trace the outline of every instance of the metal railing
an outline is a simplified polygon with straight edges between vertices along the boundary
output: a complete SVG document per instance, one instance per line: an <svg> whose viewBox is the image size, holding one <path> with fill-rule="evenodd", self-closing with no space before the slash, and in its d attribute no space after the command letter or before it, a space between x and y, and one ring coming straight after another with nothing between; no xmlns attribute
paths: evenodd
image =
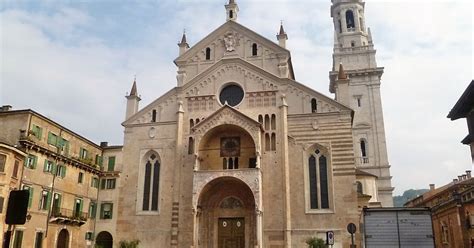
<svg viewBox="0 0 474 248"><path fill-rule="evenodd" d="M71 209L59 208L53 208L51 215L52 218L64 218L72 220L87 221L88 215L88 213L80 211L76 211Z"/></svg>

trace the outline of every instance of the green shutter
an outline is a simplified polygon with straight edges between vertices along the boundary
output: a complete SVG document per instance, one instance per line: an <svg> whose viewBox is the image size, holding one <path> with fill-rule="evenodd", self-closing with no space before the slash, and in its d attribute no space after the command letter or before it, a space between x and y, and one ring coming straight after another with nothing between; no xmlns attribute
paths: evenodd
<svg viewBox="0 0 474 248"><path fill-rule="evenodd" d="M50 208L52 196L52 194L49 190L47 196L47 204L46 202L47 206L48 211Z"/></svg>
<svg viewBox="0 0 474 248"><path fill-rule="evenodd" d="M104 204L103 202L100 206L100 219L104 219Z"/></svg>
<svg viewBox="0 0 474 248"><path fill-rule="evenodd" d="M114 218L113 217L113 205L114 204L110 203L110 219Z"/></svg>
<svg viewBox="0 0 474 248"><path fill-rule="evenodd" d="M35 156L33 156L33 163L31 168L34 169L36 168L38 158Z"/></svg>
<svg viewBox="0 0 474 248"><path fill-rule="evenodd" d="M101 187L99 188L104 189L105 189L106 185L106 179L101 179Z"/></svg>
<svg viewBox="0 0 474 248"><path fill-rule="evenodd" d="M38 130L37 136L38 135L37 137L40 139L42 138L42 128L37 126Z"/></svg>
<svg viewBox="0 0 474 248"><path fill-rule="evenodd" d="M48 161L46 158L44 161L44 166L43 171L46 172L50 172L52 168L50 169L48 169Z"/></svg>
<svg viewBox="0 0 474 248"><path fill-rule="evenodd" d="M54 175L56 175L57 168L57 164L53 162L51 170L51 173Z"/></svg>
<svg viewBox="0 0 474 248"><path fill-rule="evenodd" d="M28 204L28 208L31 208L33 197L33 192L34 190L32 186L29 186L28 191L29 189L29 197Z"/></svg>
<svg viewBox="0 0 474 248"><path fill-rule="evenodd" d="M100 156L98 158L98 165L102 167L103 163L103 158L104 157Z"/></svg>
<svg viewBox="0 0 474 248"><path fill-rule="evenodd" d="M68 156L69 152L69 141L65 141L65 144L63 149L64 151L64 155L67 156Z"/></svg>
<svg viewBox="0 0 474 248"><path fill-rule="evenodd" d="M80 199L80 206L79 211L81 214L82 217L83 207L83 203L84 203L83 199Z"/></svg>
<svg viewBox="0 0 474 248"><path fill-rule="evenodd" d="M61 176L63 179L66 175L66 166L64 165L62 165Z"/></svg>
<svg viewBox="0 0 474 248"><path fill-rule="evenodd" d="M48 132L48 141L47 139L48 144L54 144L52 143L53 141L53 136L51 132Z"/></svg>
<svg viewBox="0 0 474 248"><path fill-rule="evenodd" d="M114 171L115 161L115 156L111 156L113 157L109 157L108 160L108 171Z"/></svg>

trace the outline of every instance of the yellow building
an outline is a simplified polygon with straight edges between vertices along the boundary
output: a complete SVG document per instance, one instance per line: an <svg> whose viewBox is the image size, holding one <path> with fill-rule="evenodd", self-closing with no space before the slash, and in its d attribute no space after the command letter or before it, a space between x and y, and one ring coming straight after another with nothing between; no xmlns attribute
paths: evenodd
<svg viewBox="0 0 474 248"><path fill-rule="evenodd" d="M28 206L28 216L26 225L15 225L12 240L11 247L86 247L92 245L96 226L95 219L111 219L112 213L108 206L98 202L99 189L102 185L100 180L102 175L117 176L112 171L108 171L113 164L109 162L108 168L102 168L102 160L104 148L44 116L32 110L11 110L5 106L0 113L0 135L6 142L20 146L22 151L12 150L21 155L24 154L25 158L22 171L17 173L21 179L19 187L30 191ZM104 179L103 188L115 188L115 183L111 180Z"/></svg>

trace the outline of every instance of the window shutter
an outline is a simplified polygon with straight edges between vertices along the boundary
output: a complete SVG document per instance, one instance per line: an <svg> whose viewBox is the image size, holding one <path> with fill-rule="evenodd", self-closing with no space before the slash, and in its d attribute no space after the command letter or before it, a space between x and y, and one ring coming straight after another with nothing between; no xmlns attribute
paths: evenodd
<svg viewBox="0 0 474 248"><path fill-rule="evenodd" d="M104 204L103 202L100 206L100 219L104 219Z"/></svg>
<svg viewBox="0 0 474 248"><path fill-rule="evenodd" d="M48 132L48 141L47 139L48 144L52 144L52 133L50 132Z"/></svg>
<svg viewBox="0 0 474 248"><path fill-rule="evenodd" d="M79 211L81 215L82 218L83 205L83 201L84 202L81 198L80 203Z"/></svg>
<svg viewBox="0 0 474 248"><path fill-rule="evenodd" d="M56 175L57 168L57 164L53 162L52 165L51 171L53 175Z"/></svg>
<svg viewBox="0 0 474 248"><path fill-rule="evenodd" d="M101 179L101 187L99 188L104 189L105 189L106 183L106 179Z"/></svg>
<svg viewBox="0 0 474 248"><path fill-rule="evenodd" d="M28 188L29 192L29 197L28 204L28 208L31 208L33 197L33 192L34 190L32 186L31 186Z"/></svg>
<svg viewBox="0 0 474 248"><path fill-rule="evenodd" d="M42 137L42 128L37 126L37 134L39 139L43 138Z"/></svg>
<svg viewBox="0 0 474 248"><path fill-rule="evenodd" d="M66 166L64 165L62 165L61 176L63 179L66 175Z"/></svg>
<svg viewBox="0 0 474 248"><path fill-rule="evenodd" d="M98 157L98 162L99 166L101 166L102 168L103 162L103 157L101 156Z"/></svg>
<svg viewBox="0 0 474 248"><path fill-rule="evenodd" d="M49 190L47 196L47 201L46 205L47 203L47 208L45 208L49 210L50 208L52 196L52 194Z"/></svg>
<svg viewBox="0 0 474 248"><path fill-rule="evenodd" d="M35 156L33 156L33 160L32 167L30 168L35 169L37 164L37 159L39 159Z"/></svg>
<svg viewBox="0 0 474 248"><path fill-rule="evenodd" d="M48 172L49 171L48 168L48 161L46 158L44 161L44 166L43 170L44 172Z"/></svg>
<svg viewBox="0 0 474 248"><path fill-rule="evenodd" d="M114 171L115 161L115 156L111 156L113 157L109 157L108 160L108 171Z"/></svg>

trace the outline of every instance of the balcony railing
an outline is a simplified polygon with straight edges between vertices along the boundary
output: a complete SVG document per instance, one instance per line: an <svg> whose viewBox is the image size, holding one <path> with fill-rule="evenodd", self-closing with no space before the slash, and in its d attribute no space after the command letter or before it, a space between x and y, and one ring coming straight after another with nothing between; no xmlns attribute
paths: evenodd
<svg viewBox="0 0 474 248"><path fill-rule="evenodd" d="M51 215L50 222L53 222L65 224L78 225L80 226L86 223L88 217L88 213L85 212L62 208L53 208Z"/></svg>

